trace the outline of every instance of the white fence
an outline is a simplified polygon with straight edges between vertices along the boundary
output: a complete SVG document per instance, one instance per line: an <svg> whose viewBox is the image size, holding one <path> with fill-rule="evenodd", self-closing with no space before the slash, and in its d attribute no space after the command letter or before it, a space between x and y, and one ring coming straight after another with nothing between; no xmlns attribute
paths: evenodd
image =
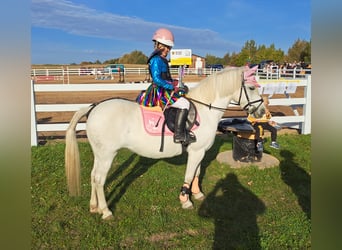
<svg viewBox="0 0 342 250"><path fill-rule="evenodd" d="M100 74L104 72L104 68L77 68L61 67L59 68L35 68L31 69L31 75L32 77L39 76L58 76L75 75L79 76L84 75L91 75ZM143 75L148 74L148 69L146 65L146 68L124 68L124 74L128 74ZM212 73L220 70L221 69L203 68L201 73L207 75L212 74ZM197 74L198 70L194 68L185 68L184 71L185 74ZM178 74L178 68L170 68L171 75L172 74Z"/></svg>
<svg viewBox="0 0 342 250"><path fill-rule="evenodd" d="M65 83L70 84L70 76L94 75L94 79L102 78L103 74L104 68L77 68L61 67L59 68L46 68L42 69L36 68L31 69L31 75L32 79L39 81L45 81L56 80L60 81L64 84ZM287 78L292 79L305 78L312 73L310 69L280 69L277 67L273 67L272 69L265 71L262 69L258 69L257 75L261 79L274 79ZM195 68L184 68L184 75L194 75L198 74L205 75L209 75L221 69L203 68L200 72ZM125 68L123 74L124 75L139 75L148 76L148 71L147 67L145 68ZM171 74L177 75L179 68L170 68ZM112 74L119 74L117 73L109 73Z"/></svg>
<svg viewBox="0 0 342 250"><path fill-rule="evenodd" d="M258 80L262 87L263 94L269 94L269 105L283 105L293 107L294 112L294 116L274 116L273 120L284 126L287 126L300 129L302 134L307 134L311 133L311 75L305 79L301 80ZM76 104L35 104L35 92L57 92L80 91L113 91L136 90L142 90L147 88L150 83L131 84L133 83L125 84L34 84L34 81L31 81L31 146L37 146L37 132L62 131L66 131L68 125L67 123L45 124L37 124L36 112L58 112L75 111L82 107L90 105L92 103ZM303 98L289 98L289 93L296 90L297 86L304 86L305 89ZM286 98L272 99L272 93L281 93L285 94ZM296 106L303 106L303 115L298 115L296 108ZM85 130L85 123L78 123L76 130ZM198 83L186 83L190 88L196 85Z"/></svg>
<svg viewBox="0 0 342 250"><path fill-rule="evenodd" d="M306 79L298 80L277 79L277 80L266 80L259 79L258 82L262 87L261 89L262 93L269 96L269 106L281 105L285 106L289 106L292 108L294 115L292 116L273 116L272 119L273 120L281 125L290 127L300 129L302 134L311 134L311 74ZM305 87L304 88L304 97L298 98L291 98L290 94L296 92L297 87L301 86ZM285 98L272 98L274 94L283 94ZM300 106L304 107L303 108L303 114L299 115L297 108Z"/></svg>

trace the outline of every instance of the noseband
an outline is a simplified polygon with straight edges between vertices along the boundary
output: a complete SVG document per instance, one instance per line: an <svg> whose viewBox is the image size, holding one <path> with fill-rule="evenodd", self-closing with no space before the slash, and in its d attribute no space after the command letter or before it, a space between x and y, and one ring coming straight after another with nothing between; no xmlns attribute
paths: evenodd
<svg viewBox="0 0 342 250"><path fill-rule="evenodd" d="M252 101L251 102L246 89L245 81L243 73L242 74L242 81L240 90L239 99L237 103L233 103L231 101L230 104L236 105L240 106L241 102L242 94L244 93L248 102L247 103L242 109L247 111L249 114L253 114L261 105L263 103L263 99L262 97L258 100ZM258 106L250 112L248 111L248 107L252 106L252 104L257 103L259 102Z"/></svg>

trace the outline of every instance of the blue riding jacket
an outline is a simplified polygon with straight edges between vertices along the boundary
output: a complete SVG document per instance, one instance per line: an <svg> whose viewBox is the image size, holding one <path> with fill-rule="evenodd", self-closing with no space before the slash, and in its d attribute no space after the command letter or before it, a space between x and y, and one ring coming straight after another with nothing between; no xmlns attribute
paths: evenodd
<svg viewBox="0 0 342 250"><path fill-rule="evenodd" d="M156 50L151 54L148 60L149 72L152 78L152 84L145 90L140 93L136 99L139 104L145 106L158 106L163 107L166 105L171 105L178 100L182 96L178 93L173 92L174 88L173 83L172 85L173 80L170 73L168 62L164 57L160 56L160 51Z"/></svg>
<svg viewBox="0 0 342 250"><path fill-rule="evenodd" d="M149 70L152 78L153 83L157 85L159 87L161 87L165 89L172 90L174 89L174 87L171 82L172 82L172 79L170 74L167 60L159 55L160 54L153 53L150 58L148 62L149 66Z"/></svg>

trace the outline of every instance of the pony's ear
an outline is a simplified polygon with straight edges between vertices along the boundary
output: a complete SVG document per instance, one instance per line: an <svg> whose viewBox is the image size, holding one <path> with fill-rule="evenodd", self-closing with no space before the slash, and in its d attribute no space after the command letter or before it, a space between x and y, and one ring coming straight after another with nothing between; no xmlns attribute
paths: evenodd
<svg viewBox="0 0 342 250"><path fill-rule="evenodd" d="M258 67L258 65L254 66L253 68L249 68L247 65L244 70L245 71L244 73L244 77L246 78L250 76L255 73Z"/></svg>
<svg viewBox="0 0 342 250"><path fill-rule="evenodd" d="M254 66L253 68L249 68L248 66L245 67L244 78L244 79L246 83L255 85L256 87L260 87L260 86L257 82L255 77L254 74L258 67L258 65Z"/></svg>
<svg viewBox="0 0 342 250"><path fill-rule="evenodd" d="M254 71L252 72L254 72L258 69L259 65L256 65L252 68L250 69Z"/></svg>

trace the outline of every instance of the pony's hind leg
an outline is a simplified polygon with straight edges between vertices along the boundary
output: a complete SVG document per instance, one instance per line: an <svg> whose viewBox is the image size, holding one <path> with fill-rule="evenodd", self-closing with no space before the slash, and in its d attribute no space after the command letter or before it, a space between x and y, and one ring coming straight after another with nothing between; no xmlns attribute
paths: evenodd
<svg viewBox="0 0 342 250"><path fill-rule="evenodd" d="M96 190L96 184L95 180L94 167L91 174L91 190L90 207L90 212L93 213L98 213L98 202Z"/></svg>
<svg viewBox="0 0 342 250"><path fill-rule="evenodd" d="M95 154L93 171L91 173L91 187L90 210L91 213L97 213L102 214L102 219L108 219L112 217L112 212L108 208L104 192L104 186L108 172L111 166L113 158L115 157L116 153L112 154L108 154L106 157L104 154L99 155Z"/></svg>

